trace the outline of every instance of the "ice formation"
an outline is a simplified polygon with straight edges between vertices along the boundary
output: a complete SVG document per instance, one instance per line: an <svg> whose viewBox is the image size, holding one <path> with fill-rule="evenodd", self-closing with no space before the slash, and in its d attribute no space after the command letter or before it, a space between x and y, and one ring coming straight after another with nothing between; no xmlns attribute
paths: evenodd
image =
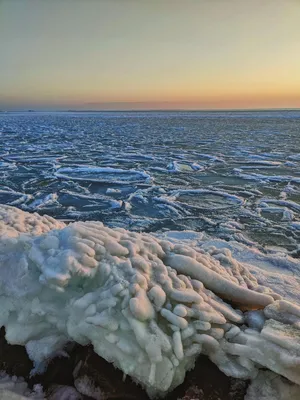
<svg viewBox="0 0 300 400"><path fill-rule="evenodd" d="M4 372L0 370L0 400L23 400L29 398L37 400L45 400L42 387L39 385L34 386L33 390L30 390L27 385L23 378L14 376L9 376Z"/></svg>
<svg viewBox="0 0 300 400"><path fill-rule="evenodd" d="M120 228L111 229L98 222L79 222L66 225L50 217L27 213L8 206L0 206L0 291L2 310L0 317L0 325L6 327L6 337L9 343L25 345L29 356L38 368L55 352L62 349L68 341L73 340L83 345L92 343L96 352L142 384L151 396L162 395L182 382L187 370L193 367L196 357L201 353L206 354L225 374L240 378L255 378L260 367L265 367L300 385L300 307L283 299L271 289L261 285L247 267L232 256L230 250L212 247L206 250L172 242L147 234L130 232Z"/></svg>
<svg viewBox="0 0 300 400"><path fill-rule="evenodd" d="M260 371L255 379L251 383L247 391L245 398L245 400L300 400L300 386L293 383L277 375L270 371Z"/></svg>

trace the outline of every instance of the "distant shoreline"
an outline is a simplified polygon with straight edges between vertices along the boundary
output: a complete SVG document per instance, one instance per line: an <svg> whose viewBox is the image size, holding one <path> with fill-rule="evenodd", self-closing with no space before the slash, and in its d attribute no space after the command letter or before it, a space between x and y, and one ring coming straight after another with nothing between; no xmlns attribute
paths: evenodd
<svg viewBox="0 0 300 400"><path fill-rule="evenodd" d="M201 112L205 113L207 112L214 113L223 112L237 112L235 113L244 112L268 112L289 111L291 112L296 111L300 111L300 108L267 108L263 109L259 108L255 109L107 109L95 110L91 109L85 110L80 109L60 110L31 110L33 109L25 110L0 110L0 114L15 113L104 113L117 113L121 112L134 113L146 112L144 113L155 113L159 112L164 113L170 113L185 112L190 113Z"/></svg>

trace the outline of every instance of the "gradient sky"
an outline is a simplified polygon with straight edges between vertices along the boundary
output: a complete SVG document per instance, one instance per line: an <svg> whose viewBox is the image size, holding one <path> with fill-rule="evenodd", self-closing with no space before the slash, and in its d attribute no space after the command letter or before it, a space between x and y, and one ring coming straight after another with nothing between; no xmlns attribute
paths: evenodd
<svg viewBox="0 0 300 400"><path fill-rule="evenodd" d="M239 108L300 107L300 0L0 0L0 108L51 108L120 109L149 108Z"/></svg>

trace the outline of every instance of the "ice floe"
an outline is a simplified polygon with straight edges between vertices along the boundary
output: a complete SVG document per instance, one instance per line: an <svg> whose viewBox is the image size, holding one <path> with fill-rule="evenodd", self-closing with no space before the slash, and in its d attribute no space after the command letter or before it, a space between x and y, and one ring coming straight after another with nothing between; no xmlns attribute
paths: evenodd
<svg viewBox="0 0 300 400"><path fill-rule="evenodd" d="M28 163L32 164L37 163L52 163L59 160L66 158L66 156L43 156L35 155L37 156L21 155L8 155L2 158L6 160L6 161L10 161L16 163Z"/></svg>
<svg viewBox="0 0 300 400"><path fill-rule="evenodd" d="M296 154L290 155L288 158L292 160L299 161L300 161L300 153L298 153Z"/></svg>
<svg viewBox="0 0 300 400"><path fill-rule="evenodd" d="M244 179L260 181L281 182L290 182L299 184L300 182L300 176L282 175L267 175L255 173L247 173L249 174L244 173L241 169L236 168L234 171L238 176Z"/></svg>
<svg viewBox="0 0 300 400"><path fill-rule="evenodd" d="M170 172L178 172L187 173L197 171L204 170L204 167L194 162L194 163L185 162L173 161L172 162L168 164L167 169Z"/></svg>
<svg viewBox="0 0 300 400"><path fill-rule="evenodd" d="M81 166L83 167L68 167L60 168L55 172L55 176L59 178L75 180L81 180L93 182L121 183L140 183L149 181L151 179L150 175L143 171L139 171L131 169L126 170L117 168L105 167Z"/></svg>
<svg viewBox="0 0 300 400"><path fill-rule="evenodd" d="M244 198L220 190L200 189L179 189L179 190L170 191L168 195L164 195L154 198L158 201L167 203L171 206L174 206L180 209L180 208L187 213L191 207L194 208L215 210L213 209L222 209L235 206L241 206L244 202Z"/></svg>

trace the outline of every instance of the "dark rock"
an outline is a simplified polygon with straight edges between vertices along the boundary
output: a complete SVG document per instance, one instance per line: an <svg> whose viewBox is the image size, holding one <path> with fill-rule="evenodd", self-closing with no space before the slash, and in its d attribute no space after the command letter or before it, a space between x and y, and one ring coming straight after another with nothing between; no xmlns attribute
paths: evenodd
<svg viewBox="0 0 300 400"><path fill-rule="evenodd" d="M145 391L128 376L126 378L123 373L94 352L91 346L81 346L73 343L66 347L67 357L56 357L50 361L45 372L40 375L30 376L33 365L26 352L25 347L16 345L9 345L5 338L5 331L3 327L0 331L0 370L4 370L10 375L23 376L31 389L36 384L41 384L49 400L112 400L124 400L128 399L137 400L150 400ZM184 383L166 396L164 400L243 400L248 386L248 382L226 377L206 356L200 356L195 364L195 368L187 373Z"/></svg>
<svg viewBox="0 0 300 400"><path fill-rule="evenodd" d="M90 348L82 348L81 352L77 353L78 362L74 371L74 384L78 391L96 400L125 399L149 399L145 391L128 377L124 381L122 372L114 368L112 364L108 363L100 357ZM223 374L206 356L200 356L197 361L193 370L187 373L184 383L178 387L164 398L167 400L243 400L248 386L248 382L230 378Z"/></svg>
<svg viewBox="0 0 300 400"><path fill-rule="evenodd" d="M246 382L234 379L227 376L223 373L205 356L199 356L195 364L194 369L188 372L182 385L178 386L173 392L166 396L166 400L243 400L247 389L248 384ZM241 382L240 386L237 382Z"/></svg>
<svg viewBox="0 0 300 400"><path fill-rule="evenodd" d="M37 383L41 383L45 391L54 384L59 385L70 386L74 386L73 374L72 373L74 368L75 362L74 358L73 353L76 353L77 345L73 346L71 351L67 353L68 357L58 356L50 360L47 366L47 368L43 374L37 374L32 376L29 381L30 387Z"/></svg>
<svg viewBox="0 0 300 400"><path fill-rule="evenodd" d="M62 385L53 385L46 391L46 396L48 400L83 400L83 397L74 387Z"/></svg>
<svg viewBox="0 0 300 400"><path fill-rule="evenodd" d="M5 338L5 329L2 327L0 330L0 369L11 375L21 376L25 378L25 380L29 378L29 374L33 367L33 363L29 358L27 354L26 350L24 346L16 345L9 345Z"/></svg>
<svg viewBox="0 0 300 400"><path fill-rule="evenodd" d="M99 356L93 351L92 347L84 347L81 352L77 353L77 364L73 372L74 380L74 385L79 392L96 400L122 399L143 400L149 399L145 391L138 385L133 382L129 376L124 379L124 374L119 370Z"/></svg>
<svg viewBox="0 0 300 400"><path fill-rule="evenodd" d="M189 387L182 398L177 400L193 400L204 399L204 393L202 389L200 389L196 386L193 386Z"/></svg>

